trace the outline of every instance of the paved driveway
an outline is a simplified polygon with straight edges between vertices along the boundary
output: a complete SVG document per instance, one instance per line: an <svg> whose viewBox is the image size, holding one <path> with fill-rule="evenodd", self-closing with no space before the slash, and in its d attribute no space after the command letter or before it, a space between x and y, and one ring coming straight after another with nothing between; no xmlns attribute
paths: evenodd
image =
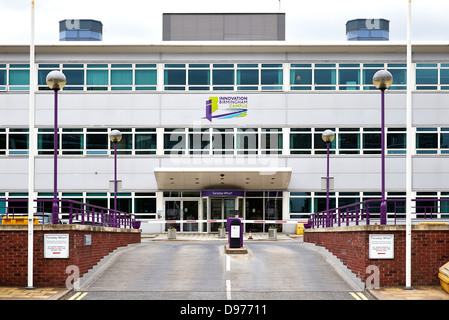
<svg viewBox="0 0 449 320"><path fill-rule="evenodd" d="M80 289L89 293L82 299L165 299L205 300L267 299L271 300L308 299L355 299L352 293L356 290L328 263L320 253L299 241L283 242L263 241L255 242L245 241L249 253L245 255L228 255L224 253L224 242L179 242L161 241L145 242L124 252L87 287Z"/></svg>

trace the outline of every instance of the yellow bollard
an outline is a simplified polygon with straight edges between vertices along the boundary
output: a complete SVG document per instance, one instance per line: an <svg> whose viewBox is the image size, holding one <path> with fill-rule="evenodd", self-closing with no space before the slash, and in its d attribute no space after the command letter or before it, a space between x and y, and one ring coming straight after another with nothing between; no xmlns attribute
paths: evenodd
<svg viewBox="0 0 449 320"><path fill-rule="evenodd" d="M304 224L300 223L297 223L296 228L296 234L299 235L303 235L304 229Z"/></svg>

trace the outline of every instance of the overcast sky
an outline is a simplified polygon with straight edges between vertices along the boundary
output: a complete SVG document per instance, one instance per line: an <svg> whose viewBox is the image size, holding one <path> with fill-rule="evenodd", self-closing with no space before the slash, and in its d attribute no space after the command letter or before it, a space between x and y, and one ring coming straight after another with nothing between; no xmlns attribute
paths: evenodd
<svg viewBox="0 0 449 320"><path fill-rule="evenodd" d="M162 41L162 13L179 12L279 12L279 0L35 0L35 44L59 42L59 21L66 19L91 19L100 20L103 24L103 43L157 43ZM384 18L390 20L390 41L406 41L407 6L408 0L280 0L280 12L286 13L286 41L292 42L331 41L346 41L345 25L348 20L360 18ZM449 41L449 0L412 0L412 39L419 41L433 40ZM30 24L31 0L0 0L0 44L27 44L30 39Z"/></svg>

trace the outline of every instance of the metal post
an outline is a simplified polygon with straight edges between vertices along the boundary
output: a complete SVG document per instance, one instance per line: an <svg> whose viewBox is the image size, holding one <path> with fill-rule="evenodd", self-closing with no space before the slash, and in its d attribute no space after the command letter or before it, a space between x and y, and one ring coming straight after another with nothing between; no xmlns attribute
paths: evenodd
<svg viewBox="0 0 449 320"><path fill-rule="evenodd" d="M329 160L330 146L330 142L327 142L327 176L326 187L327 191L326 208L327 212L326 227L330 227L330 221L329 202Z"/></svg>
<svg viewBox="0 0 449 320"><path fill-rule="evenodd" d="M52 224L58 224L58 219L59 209L57 197L57 163L58 141L58 90L60 89L54 89L54 193L54 197L52 207Z"/></svg>
<svg viewBox="0 0 449 320"><path fill-rule="evenodd" d="M381 190L382 188L381 199L382 197L380 208L380 225L386 225L387 221L387 216L386 218L387 212L385 194L385 89L381 89Z"/></svg>
<svg viewBox="0 0 449 320"><path fill-rule="evenodd" d="M117 210L117 143L114 143L114 210Z"/></svg>

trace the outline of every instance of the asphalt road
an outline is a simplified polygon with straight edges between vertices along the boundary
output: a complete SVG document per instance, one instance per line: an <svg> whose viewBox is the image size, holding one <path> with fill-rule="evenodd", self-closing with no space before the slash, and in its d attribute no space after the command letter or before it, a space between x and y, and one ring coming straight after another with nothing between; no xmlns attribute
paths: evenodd
<svg viewBox="0 0 449 320"><path fill-rule="evenodd" d="M245 242L249 254L243 255L227 255L224 251L224 242L183 242L153 241L143 243L122 253L105 271L98 275L92 283L67 299L98 300L231 300L237 301L252 300L361 300L370 297L357 291L316 251L311 249L299 241L273 242L267 241Z"/></svg>

